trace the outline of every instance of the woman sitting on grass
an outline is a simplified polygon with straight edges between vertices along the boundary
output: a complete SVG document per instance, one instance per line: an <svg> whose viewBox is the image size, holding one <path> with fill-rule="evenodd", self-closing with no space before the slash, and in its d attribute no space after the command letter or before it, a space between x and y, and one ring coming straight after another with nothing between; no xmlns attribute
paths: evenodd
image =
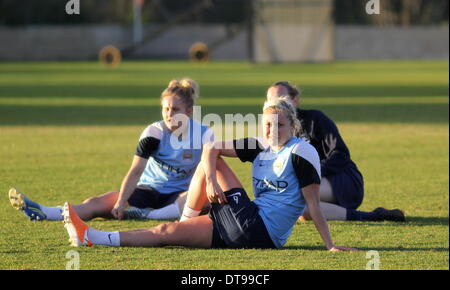
<svg viewBox="0 0 450 290"><path fill-rule="evenodd" d="M370 221L381 221L385 220L403 222L405 221L405 217L402 211L398 209L389 210L382 207L379 207L370 212L360 211L356 210L362 203L364 195L364 188L363 177L356 165L350 158L350 153L334 122L322 112L318 110L306 110L297 108L300 102L300 91L296 88L287 82L283 81L274 84L267 90L267 98L268 100L281 98L290 103L296 108L296 114L301 124L302 130L300 136L309 142L319 153L322 178L319 192L322 212L327 220ZM311 220L311 216L307 207L303 214L302 219Z"/></svg>
<svg viewBox="0 0 450 290"><path fill-rule="evenodd" d="M87 199L82 204L74 205L73 208L82 220L89 220L97 217L121 219L125 218L140 219L179 219L187 195L182 193L187 191L192 177L201 158L203 139L207 142L211 141L213 137L212 131L205 126L192 119L194 101L198 96L198 85L191 79L172 80L161 96L162 114L163 120L152 124L145 129L141 135L132 164L122 183L120 191L113 191L100 196ZM62 220L62 207L45 207L32 201L19 191L13 188L9 192L9 198L13 207L21 211L32 220Z"/></svg>
<svg viewBox="0 0 450 290"><path fill-rule="evenodd" d="M320 210L319 196L320 174L319 156L314 148L303 140L294 136L300 127L293 108L288 102L276 100L265 104L263 111L264 138L270 146L265 150L256 139L249 138L225 142L208 143L203 150L202 159L196 171L189 188L188 199L184 209L182 221L163 224L152 228L119 232L102 232L91 228L79 218L74 208L66 202L63 213L65 223L72 245L76 246L87 245L99 245L129 247L152 247L172 245L207 248L280 248L285 244L297 220L307 205L314 223L324 242L326 248L331 251L352 250L356 249L335 246L332 240L327 223ZM255 200L251 202L239 180L220 156L237 157L243 162L248 161L253 163L252 175ZM210 214L199 216L199 212L208 200L211 204Z"/></svg>

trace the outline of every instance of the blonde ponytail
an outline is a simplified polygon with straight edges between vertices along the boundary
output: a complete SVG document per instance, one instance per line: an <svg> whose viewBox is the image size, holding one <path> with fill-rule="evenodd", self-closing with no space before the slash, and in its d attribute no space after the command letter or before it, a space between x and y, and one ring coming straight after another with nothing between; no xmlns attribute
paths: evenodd
<svg viewBox="0 0 450 290"><path fill-rule="evenodd" d="M183 78L179 80L171 80L167 88L162 92L161 99L162 99L168 96L176 96L182 99L184 103L188 106L192 107L195 101L199 96L199 87L197 83L193 80L189 78Z"/></svg>

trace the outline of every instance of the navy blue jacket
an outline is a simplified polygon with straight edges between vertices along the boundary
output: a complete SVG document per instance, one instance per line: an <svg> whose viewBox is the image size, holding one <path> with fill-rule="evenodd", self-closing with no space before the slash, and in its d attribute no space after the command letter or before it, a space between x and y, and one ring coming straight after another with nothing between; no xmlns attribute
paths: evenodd
<svg viewBox="0 0 450 290"><path fill-rule="evenodd" d="M318 110L302 110L297 108L297 117L300 121L302 128L300 136L310 142L318 152L320 158L321 168L321 173L322 177L337 174L349 167L353 167L357 170L356 166L350 157L350 153L339 132L335 123L322 112Z"/></svg>

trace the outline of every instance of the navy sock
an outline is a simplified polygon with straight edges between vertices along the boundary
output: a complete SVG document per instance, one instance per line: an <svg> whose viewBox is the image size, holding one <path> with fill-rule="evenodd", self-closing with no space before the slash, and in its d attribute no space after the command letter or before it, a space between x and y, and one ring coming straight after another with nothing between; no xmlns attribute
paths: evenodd
<svg viewBox="0 0 450 290"><path fill-rule="evenodd" d="M379 217L377 213L371 212L358 211L353 209L347 209L346 218L349 221L378 221L379 219Z"/></svg>

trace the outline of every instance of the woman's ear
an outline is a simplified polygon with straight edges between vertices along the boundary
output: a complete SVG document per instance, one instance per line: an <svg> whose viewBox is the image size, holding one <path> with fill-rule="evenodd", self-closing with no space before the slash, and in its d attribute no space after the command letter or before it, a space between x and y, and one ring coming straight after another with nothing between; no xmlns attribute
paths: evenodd
<svg viewBox="0 0 450 290"><path fill-rule="evenodd" d="M192 117L193 115L193 106L190 106L186 108L186 112L189 117Z"/></svg>
<svg viewBox="0 0 450 290"><path fill-rule="evenodd" d="M293 99L294 105L295 103L295 108L297 108L299 106L300 102L300 97L299 96L295 96Z"/></svg>

